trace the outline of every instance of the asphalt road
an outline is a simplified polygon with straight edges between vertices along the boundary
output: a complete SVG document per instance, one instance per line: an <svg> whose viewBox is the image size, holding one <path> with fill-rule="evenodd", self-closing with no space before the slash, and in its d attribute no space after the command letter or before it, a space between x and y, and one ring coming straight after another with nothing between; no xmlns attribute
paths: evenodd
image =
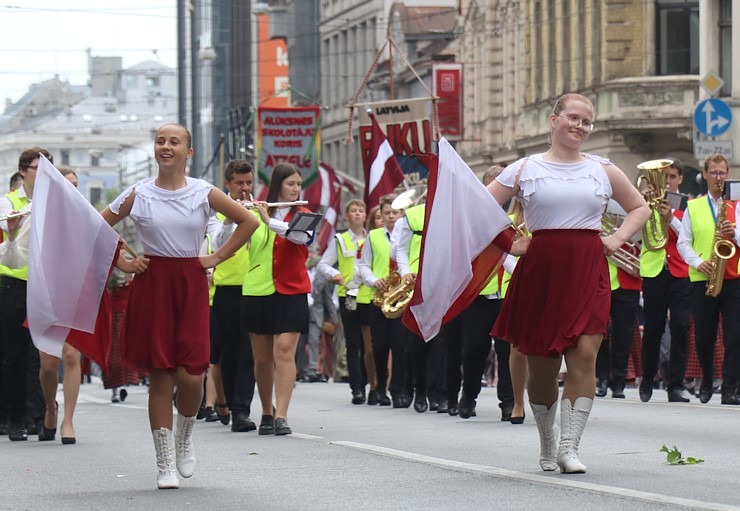
<svg viewBox="0 0 740 511"><path fill-rule="evenodd" d="M0 436L0 509L57 510L103 509L149 510L188 509L217 510L243 509L266 510L372 509L621 510L740 509L739 461L740 457L740 407L720 406L718 395L708 404L667 404L664 391L656 391L650 404L639 403L635 389L627 389L627 399L598 398L581 443L581 458L588 467L586 475L564 475L538 470L538 438L533 418L528 415L523 426L501 422L494 389L485 387L479 400L477 417L466 420L437 413L351 405L347 384L300 383L296 386L288 420L295 434L285 437L258 436L255 432L233 433L219 423L197 422L194 439L198 465L194 477L181 481L180 490L157 490L154 452L146 411L147 396L145 387L129 387L129 397L124 404L110 404L110 394L98 383L83 385L76 415L76 445L37 441L13 442ZM686 455L705 459L701 465L668 466L661 445L676 446Z"/></svg>

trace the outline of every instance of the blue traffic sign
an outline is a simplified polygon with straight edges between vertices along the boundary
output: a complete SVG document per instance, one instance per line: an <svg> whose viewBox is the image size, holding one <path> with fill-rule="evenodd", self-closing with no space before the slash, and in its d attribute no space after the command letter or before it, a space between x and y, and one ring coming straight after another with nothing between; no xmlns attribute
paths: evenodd
<svg viewBox="0 0 740 511"><path fill-rule="evenodd" d="M729 129L732 121L732 112L728 105L722 100L713 98L704 100L698 103L695 109L693 118L696 129L703 134L707 136L713 137L721 135Z"/></svg>

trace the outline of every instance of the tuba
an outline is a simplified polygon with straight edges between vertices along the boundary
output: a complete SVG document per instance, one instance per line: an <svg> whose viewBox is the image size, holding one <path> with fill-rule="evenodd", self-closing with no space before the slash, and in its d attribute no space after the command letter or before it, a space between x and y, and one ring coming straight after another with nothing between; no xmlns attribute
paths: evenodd
<svg viewBox="0 0 740 511"><path fill-rule="evenodd" d="M380 307L381 311L386 318L393 319L400 317L404 312L411 300L415 284L411 283L407 283L399 276L397 282L384 293L382 303Z"/></svg>
<svg viewBox="0 0 740 511"><path fill-rule="evenodd" d="M708 276L705 294L711 297L717 297L721 293L727 261L733 257L736 251L735 245L721 234L721 225L726 217L726 210L727 204L725 200L721 200L717 214L711 260L713 267L712 274Z"/></svg>
<svg viewBox="0 0 740 511"><path fill-rule="evenodd" d="M618 250L608 257L611 262L632 276L636 277L640 277L640 259L639 255L641 251L639 244L633 241L628 241L619 248ZM602 225L601 236L605 237L613 235L620 227L624 219L625 212L611 199L607 209L602 215Z"/></svg>
<svg viewBox="0 0 740 511"><path fill-rule="evenodd" d="M666 186L666 180L663 170L673 164L673 160L667 159L659 159L642 162L636 167L645 173L637 178L637 187L643 196L651 211L651 215L642 230L642 242L647 250L654 251L665 248L669 238L669 227L667 222L659 213L658 207L665 200Z"/></svg>

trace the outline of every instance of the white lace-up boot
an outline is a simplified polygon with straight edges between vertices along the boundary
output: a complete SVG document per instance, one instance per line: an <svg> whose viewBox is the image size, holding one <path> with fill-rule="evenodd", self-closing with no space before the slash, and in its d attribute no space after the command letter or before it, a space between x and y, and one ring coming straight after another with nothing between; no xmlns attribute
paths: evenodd
<svg viewBox="0 0 740 511"><path fill-rule="evenodd" d="M539 463L543 471L555 471L558 467L557 459L558 445L558 428L556 423L557 401L548 409L546 405L537 404L529 402L534 415L540 439L540 445L541 449Z"/></svg>
<svg viewBox="0 0 740 511"><path fill-rule="evenodd" d="M557 454L557 462L560 468L561 473L586 473L586 467L580 460L578 456L578 449L581 437L585 428L593 403L592 399L584 397L578 397L572 405L569 399L563 399L561 403L561 433L559 446Z"/></svg>
<svg viewBox="0 0 740 511"><path fill-rule="evenodd" d="M196 460L193 449L192 434L194 424L196 420L196 416L188 417L178 414L175 436L176 465L178 471L182 477L187 478L191 477L194 472L196 464Z"/></svg>
<svg viewBox="0 0 740 511"><path fill-rule="evenodd" d="M158 489L174 489L179 488L179 482L175 466L172 431L165 428L161 428L157 430L152 430L156 453L158 473L157 482Z"/></svg>

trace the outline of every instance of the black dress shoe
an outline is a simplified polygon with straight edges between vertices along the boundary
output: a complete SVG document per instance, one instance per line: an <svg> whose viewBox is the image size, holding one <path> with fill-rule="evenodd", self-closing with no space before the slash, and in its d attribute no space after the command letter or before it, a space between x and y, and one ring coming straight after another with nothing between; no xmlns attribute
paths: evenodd
<svg viewBox="0 0 740 511"><path fill-rule="evenodd" d="M25 425L21 422L10 421L8 429L9 433L8 434L10 441L26 441L28 438L28 433Z"/></svg>
<svg viewBox="0 0 740 511"><path fill-rule="evenodd" d="M247 432L252 431L257 429L256 425L245 413L241 412L234 412L232 417L231 432Z"/></svg>
<svg viewBox="0 0 740 511"><path fill-rule="evenodd" d="M364 403L365 402L365 398L364 394L361 390L357 389L352 391L352 399L351 401L353 405L360 405Z"/></svg>
<svg viewBox="0 0 740 511"><path fill-rule="evenodd" d="M710 388L700 388L699 393L699 399L702 404L704 404L708 403L711 399L713 394L713 390Z"/></svg>
<svg viewBox="0 0 740 511"><path fill-rule="evenodd" d="M376 394L378 405L383 406L390 406L391 404L391 400L385 392L381 393L376 393ZM396 407L394 401L394 408ZM397 407L400 407L400 403L399 406Z"/></svg>
<svg viewBox="0 0 740 511"><path fill-rule="evenodd" d="M506 422L511 421L513 408L512 406L505 405L501 405L501 421Z"/></svg>
<svg viewBox="0 0 740 511"><path fill-rule="evenodd" d="M426 412L429 407L426 396L425 394L417 393L414 402L414 406L413 404L414 410L418 413L422 413Z"/></svg>
<svg viewBox="0 0 740 511"><path fill-rule="evenodd" d="M279 436L284 435L288 435L292 434L292 430L288 425L286 419L282 418L276 418L274 424L274 431L275 435Z"/></svg>
<svg viewBox="0 0 740 511"><path fill-rule="evenodd" d="M724 393L722 394L721 403L723 405L740 405L740 399L736 394L732 393Z"/></svg>
<svg viewBox="0 0 740 511"><path fill-rule="evenodd" d="M653 385L649 382L643 379L639 386L639 395L641 402L647 402L651 399L653 390ZM670 391L669 393L669 402L670 400Z"/></svg>
<svg viewBox="0 0 740 511"><path fill-rule="evenodd" d="M437 409L437 413L447 413L449 408L447 399L440 399L438 405Z"/></svg>
<svg viewBox="0 0 740 511"><path fill-rule="evenodd" d="M205 422L217 422L220 420L219 419L218 415L214 409L210 407L206 407L203 414L205 419Z"/></svg>
<svg viewBox="0 0 740 511"><path fill-rule="evenodd" d="M467 419L475 415L476 400L470 399L463 395L459 402L459 416L464 419Z"/></svg>
<svg viewBox="0 0 740 511"><path fill-rule="evenodd" d="M607 393L607 381L605 380L598 380L597 383L595 391L595 396L598 397L605 397Z"/></svg>
<svg viewBox="0 0 740 511"><path fill-rule="evenodd" d="M369 393L367 400L367 404L372 406L380 404L379 403L378 396L376 391L372 390Z"/></svg>
<svg viewBox="0 0 740 511"><path fill-rule="evenodd" d="M455 406L449 406L448 409L448 415L453 416L458 416L459 414L459 409L458 405L453 405Z"/></svg>
<svg viewBox="0 0 740 511"><path fill-rule="evenodd" d="M399 395L400 403L400 407L403 408L409 408L411 405L413 401L413 395L411 394L407 394L403 393Z"/></svg>
<svg viewBox="0 0 740 511"><path fill-rule="evenodd" d="M687 392L682 387L677 387L668 390L668 402L681 402L686 403L691 402Z"/></svg>
<svg viewBox="0 0 740 511"><path fill-rule="evenodd" d="M625 398L625 391L624 393L625 388L623 384L619 384L621 385L616 385L612 387L612 398L623 399Z"/></svg>
<svg viewBox="0 0 740 511"><path fill-rule="evenodd" d="M273 416L269 415L262 415L261 422L258 431L258 435L275 435L275 426Z"/></svg>
<svg viewBox="0 0 740 511"><path fill-rule="evenodd" d="M439 401L435 398L430 396L429 401L429 407L430 411L434 411L438 410L439 406Z"/></svg>

